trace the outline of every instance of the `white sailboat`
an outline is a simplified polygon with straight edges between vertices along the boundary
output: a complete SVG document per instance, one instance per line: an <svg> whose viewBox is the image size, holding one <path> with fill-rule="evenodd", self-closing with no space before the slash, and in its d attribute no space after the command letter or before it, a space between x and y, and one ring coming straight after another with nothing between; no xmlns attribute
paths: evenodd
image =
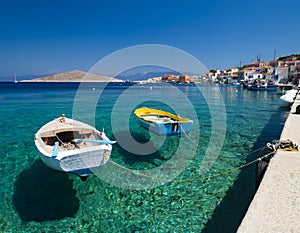
<svg viewBox="0 0 300 233"><path fill-rule="evenodd" d="M18 83L16 76L16 72L14 75L14 83Z"/></svg>

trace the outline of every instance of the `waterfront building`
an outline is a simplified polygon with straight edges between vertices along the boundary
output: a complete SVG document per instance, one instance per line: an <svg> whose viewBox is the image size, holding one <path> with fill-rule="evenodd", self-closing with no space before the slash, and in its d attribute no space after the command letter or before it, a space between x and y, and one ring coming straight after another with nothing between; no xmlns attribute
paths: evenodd
<svg viewBox="0 0 300 233"><path fill-rule="evenodd" d="M185 74L183 74L179 76L179 83L190 83L191 81L189 76Z"/></svg>
<svg viewBox="0 0 300 233"><path fill-rule="evenodd" d="M263 69L259 67L255 67L251 66L253 67L249 67L242 69L244 70L239 71L238 75L239 77L240 78L244 80L262 79L263 77L263 72L262 74Z"/></svg>
<svg viewBox="0 0 300 233"><path fill-rule="evenodd" d="M277 66L279 67L275 67L274 71L275 79L278 80L279 83L281 80L285 81L283 80L287 80L288 76L288 67L286 66Z"/></svg>

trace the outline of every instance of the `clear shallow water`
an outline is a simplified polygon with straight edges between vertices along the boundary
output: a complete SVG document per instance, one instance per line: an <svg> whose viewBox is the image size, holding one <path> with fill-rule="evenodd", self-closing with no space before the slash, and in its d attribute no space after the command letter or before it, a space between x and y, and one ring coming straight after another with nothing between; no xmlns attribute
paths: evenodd
<svg viewBox="0 0 300 233"><path fill-rule="evenodd" d="M173 89L159 86L135 88L122 98L127 88L115 86L105 89L99 98L95 111L95 124L98 129L104 127L108 137L113 139L127 133L125 125L130 125L130 132L137 141L143 143L151 141L154 147L160 144L161 139L142 128L132 114L127 112L131 102L138 99L143 100L142 96L151 96L155 101L148 100L137 105L162 108L173 111L172 104L177 104L176 112L181 111L189 117L197 117L199 124L195 125L201 134L198 138L196 129L188 135L198 144L193 155L185 168L175 179L179 180L196 179L192 182L175 182L167 183L155 188L147 188L143 190L130 190L115 186L99 178L102 174L92 175L84 182L74 175L60 173L47 168L40 160L33 141L35 132L44 124L64 113L70 117L73 112L73 104L77 88L76 84L2 84L0 86L0 124L2 135L0 139L1 151L0 171L2 175L0 179L1 188L0 193L0 232L202 232L235 232L254 193L255 181L255 165L220 176L214 177L209 176L237 167L256 158L257 154L249 154L269 141L279 137L288 112L280 110L277 101L278 97L275 92L252 92L233 87L220 87L226 110L226 121L220 123L226 125L226 135L220 155L206 174L199 179L201 170L200 165L208 148L212 129L211 115L207 103L197 88L189 86L178 87L180 92L184 94L192 104L197 116L185 111L188 107L186 103L177 98L178 93ZM195 146L188 137L168 137L158 150L148 155L143 156L132 153L118 145L114 145L111 160L129 169L135 169L144 172L169 162L181 142L182 144L181 155ZM80 93L86 96L82 99L80 120L90 123L89 110L90 102L101 88L90 86ZM108 180L120 182L128 177L121 172L117 172L111 164L100 169L107 175ZM218 97L209 94L215 91L215 86L202 86L202 91L213 100ZM116 124L118 130L113 132L111 120ZM129 118L124 120L124 115L129 114Z"/></svg>

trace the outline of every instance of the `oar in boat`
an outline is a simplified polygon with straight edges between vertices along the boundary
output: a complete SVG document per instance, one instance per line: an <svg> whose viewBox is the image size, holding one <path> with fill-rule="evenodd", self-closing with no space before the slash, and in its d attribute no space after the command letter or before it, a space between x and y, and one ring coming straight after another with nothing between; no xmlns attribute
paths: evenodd
<svg viewBox="0 0 300 233"><path fill-rule="evenodd" d="M115 141L99 140L83 139L73 139L73 142L77 143L86 142L96 143L103 144L113 144L117 142Z"/></svg>
<svg viewBox="0 0 300 233"><path fill-rule="evenodd" d="M52 157L57 157L58 153L59 143L57 140L54 145L54 148L52 153Z"/></svg>

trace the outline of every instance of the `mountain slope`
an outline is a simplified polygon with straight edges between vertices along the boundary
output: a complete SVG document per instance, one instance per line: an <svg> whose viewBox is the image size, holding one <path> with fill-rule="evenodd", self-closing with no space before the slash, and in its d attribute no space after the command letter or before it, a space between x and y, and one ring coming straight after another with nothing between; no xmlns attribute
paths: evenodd
<svg viewBox="0 0 300 233"><path fill-rule="evenodd" d="M74 71L63 72L65 73L60 73L52 75L39 78L37 78L29 80L24 80L21 82L122 82L122 80L114 78L107 76L98 75L81 71L77 70L72 70Z"/></svg>

